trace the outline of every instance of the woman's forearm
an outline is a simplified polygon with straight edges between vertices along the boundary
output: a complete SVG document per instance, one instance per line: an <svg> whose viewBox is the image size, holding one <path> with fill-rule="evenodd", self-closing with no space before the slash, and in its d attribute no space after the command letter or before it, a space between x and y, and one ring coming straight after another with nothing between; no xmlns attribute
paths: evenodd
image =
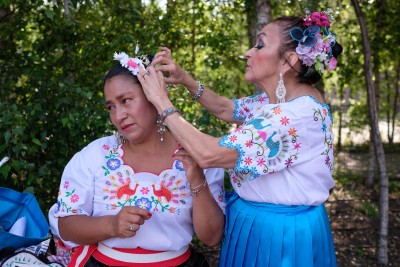
<svg viewBox="0 0 400 267"><path fill-rule="evenodd" d="M196 235L203 243L209 246L213 246L217 245L220 241L222 237L224 226L224 215L221 209L215 200L208 186L196 196L193 196L193 223Z"/></svg>
<svg viewBox="0 0 400 267"><path fill-rule="evenodd" d="M222 96L209 89L205 86L202 94L197 100L200 104L212 114L217 117L227 122L240 124L243 122L238 120L233 119L233 113L235 108L234 103L232 100ZM198 92L199 88L199 82L190 77L185 85L188 90L193 96Z"/></svg>
<svg viewBox="0 0 400 267"><path fill-rule="evenodd" d="M60 235L62 239L67 241L71 241L77 244L84 245L88 245L97 243L100 241L113 237L112 216L93 217L82 215L76 215L74 216L62 217L58 219L58 223Z"/></svg>
<svg viewBox="0 0 400 267"><path fill-rule="evenodd" d="M165 122L171 132L182 147L186 149L189 153L199 165L203 169L216 167L228 169L236 166L236 159L238 158L238 154L236 150L223 147L218 145L220 138L216 138L203 133L197 129L177 113L174 113L166 118Z"/></svg>

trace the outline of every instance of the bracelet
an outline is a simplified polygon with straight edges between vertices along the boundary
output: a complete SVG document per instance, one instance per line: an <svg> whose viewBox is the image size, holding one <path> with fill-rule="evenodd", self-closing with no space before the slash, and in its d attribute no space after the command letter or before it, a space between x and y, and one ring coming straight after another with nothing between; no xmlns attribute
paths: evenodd
<svg viewBox="0 0 400 267"><path fill-rule="evenodd" d="M204 86L202 82L199 81L198 84L198 90L196 94L194 95L192 95L192 99L194 100L198 100L202 95L204 90Z"/></svg>
<svg viewBox="0 0 400 267"><path fill-rule="evenodd" d="M159 115L158 116L157 120L158 130L157 130L161 137L161 141L163 141L163 135L166 130L166 125L164 122L165 118L174 113L177 112L180 114L182 114L179 109L178 109L174 107L168 107Z"/></svg>
<svg viewBox="0 0 400 267"><path fill-rule="evenodd" d="M207 181L208 180L204 179L204 182L198 186L197 185L194 189L189 182L190 194L192 196L196 196L202 192L207 186Z"/></svg>

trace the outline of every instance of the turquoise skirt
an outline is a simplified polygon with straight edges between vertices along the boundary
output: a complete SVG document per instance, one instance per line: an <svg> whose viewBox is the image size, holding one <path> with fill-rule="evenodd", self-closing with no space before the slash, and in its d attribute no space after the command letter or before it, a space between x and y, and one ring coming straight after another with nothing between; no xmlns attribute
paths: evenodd
<svg viewBox="0 0 400 267"><path fill-rule="evenodd" d="M239 267L255 266L266 267L270 266L285 267L293 266L304 267L327 267L336 266L336 259L329 219L324 204L317 206L290 206L246 201L233 192L228 192L226 196L227 203L226 212L226 221L221 250L219 266L224 267L241 266Z"/></svg>

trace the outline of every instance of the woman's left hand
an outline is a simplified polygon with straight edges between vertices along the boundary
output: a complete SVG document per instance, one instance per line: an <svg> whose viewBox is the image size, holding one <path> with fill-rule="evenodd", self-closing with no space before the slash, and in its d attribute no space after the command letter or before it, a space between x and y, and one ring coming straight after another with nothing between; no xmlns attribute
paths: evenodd
<svg viewBox="0 0 400 267"><path fill-rule="evenodd" d="M169 102L168 94L166 86L163 75L161 71L156 71L153 65L146 68L140 67L139 69L140 73L137 76L142 86L144 92L148 100L156 107L159 112L160 110L160 106L162 102ZM161 107L161 111L163 110Z"/></svg>

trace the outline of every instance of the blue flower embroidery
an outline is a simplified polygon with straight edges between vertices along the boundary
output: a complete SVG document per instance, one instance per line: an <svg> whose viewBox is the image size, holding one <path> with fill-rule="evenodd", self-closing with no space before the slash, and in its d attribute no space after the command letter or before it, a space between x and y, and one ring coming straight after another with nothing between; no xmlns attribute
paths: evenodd
<svg viewBox="0 0 400 267"><path fill-rule="evenodd" d="M176 162L175 160L175 168L181 171L184 171L183 164L182 162L177 160Z"/></svg>
<svg viewBox="0 0 400 267"><path fill-rule="evenodd" d="M323 123L322 126L321 130L323 130L321 131L325 133L327 129L327 127L325 123Z"/></svg>
<svg viewBox="0 0 400 267"><path fill-rule="evenodd" d="M118 169L121 165L121 163L119 159L113 158L114 159L109 159L106 164L107 164L107 167L112 170L114 170Z"/></svg>
<svg viewBox="0 0 400 267"><path fill-rule="evenodd" d="M141 197L143 198L138 199L135 203L135 206L139 207L143 209L145 209L149 211L151 210L152 206L152 205L151 201L147 198Z"/></svg>

